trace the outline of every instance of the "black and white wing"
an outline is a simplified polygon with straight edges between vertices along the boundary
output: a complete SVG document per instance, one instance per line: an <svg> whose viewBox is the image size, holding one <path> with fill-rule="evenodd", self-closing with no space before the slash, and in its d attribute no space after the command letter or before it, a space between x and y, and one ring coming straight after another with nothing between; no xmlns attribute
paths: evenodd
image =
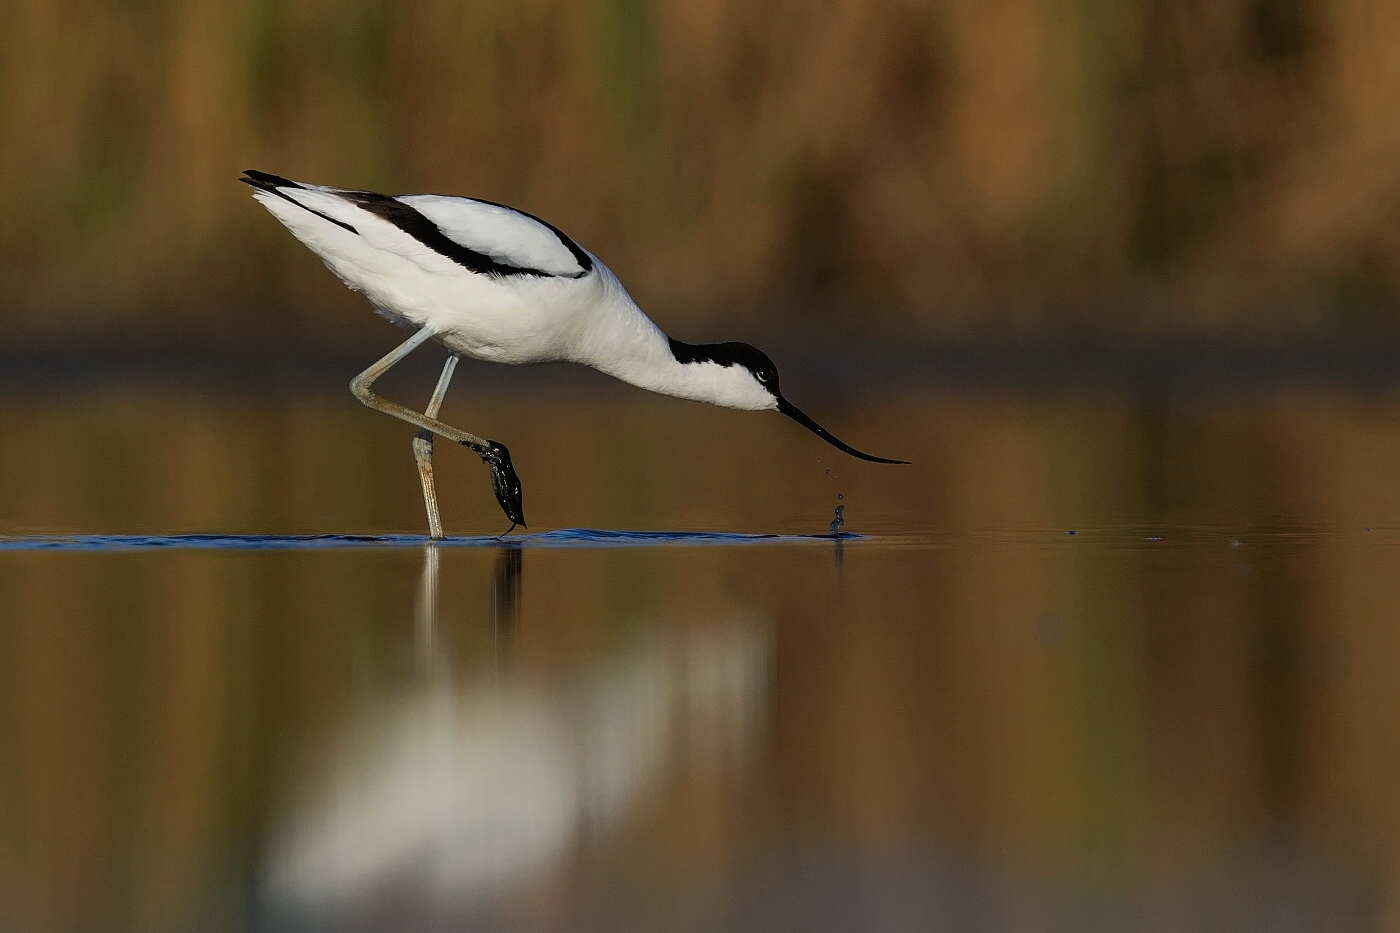
<svg viewBox="0 0 1400 933"><path fill-rule="evenodd" d="M411 207L434 224L445 237L464 248L491 257L500 267L498 274L528 274L580 278L592 270L594 261L581 247L556 227L534 216L500 204L462 197L435 195L404 195L394 199Z"/></svg>
<svg viewBox="0 0 1400 933"><path fill-rule="evenodd" d="M547 222L526 213L496 203L461 197L434 195L391 196L378 193L313 185L251 170L241 179L255 188L255 193L296 235L319 252L337 252L327 238L348 233L373 241L372 245L398 252L426 249L451 260L468 271L497 277L520 276L581 278L593 270L593 258L564 233ZM305 212L287 211L287 203Z"/></svg>

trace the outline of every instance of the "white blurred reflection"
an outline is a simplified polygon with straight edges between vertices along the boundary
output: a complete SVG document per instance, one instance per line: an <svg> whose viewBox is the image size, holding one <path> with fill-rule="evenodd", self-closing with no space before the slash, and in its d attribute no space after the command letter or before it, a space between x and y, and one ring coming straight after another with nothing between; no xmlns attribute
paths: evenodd
<svg viewBox="0 0 1400 933"><path fill-rule="evenodd" d="M262 869L265 904L274 914L329 918L388 897L401 903L405 894L443 906L466 907L492 898L548 870L583 831L602 831L637 804L670 766L731 767L751 744L767 690L771 652L767 627L742 613L683 626L637 625L642 634L610 657L548 680L521 673L456 682L446 672L436 620L437 551L428 547L419 602L417 643L423 675L416 690L360 714L337 744L333 764L273 836ZM503 549L497 564L492 610L498 630L511 624L520 578L520 552Z"/></svg>

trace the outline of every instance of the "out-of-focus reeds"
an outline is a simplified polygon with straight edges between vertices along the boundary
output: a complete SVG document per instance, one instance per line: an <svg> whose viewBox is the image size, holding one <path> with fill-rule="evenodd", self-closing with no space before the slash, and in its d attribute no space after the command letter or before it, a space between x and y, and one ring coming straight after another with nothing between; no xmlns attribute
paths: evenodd
<svg viewBox="0 0 1400 933"><path fill-rule="evenodd" d="M655 0L351 0L241 0L9 0L0 11L0 341L297 338L352 342L375 325L233 181L241 168L256 167L311 180L397 191L449 191L507 201L554 220L612 264L647 308L684 335L797 328L871 337L1084 332L1247 334L1393 329L1400 316L1400 5L1379 0L1137 0L1133 2L970 2Z"/></svg>

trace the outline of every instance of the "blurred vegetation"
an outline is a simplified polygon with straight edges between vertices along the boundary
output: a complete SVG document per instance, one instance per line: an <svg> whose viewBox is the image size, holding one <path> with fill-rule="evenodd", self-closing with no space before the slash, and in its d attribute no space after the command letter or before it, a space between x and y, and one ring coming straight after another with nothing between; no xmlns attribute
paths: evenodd
<svg viewBox="0 0 1400 933"><path fill-rule="evenodd" d="M355 0L333 4L311 0L10 0L0 7L0 341L264 340L268 337L358 344L382 327L246 196L234 177L249 166L322 182L397 191L444 191L504 200L551 219L602 256L664 325L689 338L783 329L871 338L1082 332L1260 335L1395 330L1400 312L1400 5L1379 0L1003 0L999 2L654 0Z"/></svg>

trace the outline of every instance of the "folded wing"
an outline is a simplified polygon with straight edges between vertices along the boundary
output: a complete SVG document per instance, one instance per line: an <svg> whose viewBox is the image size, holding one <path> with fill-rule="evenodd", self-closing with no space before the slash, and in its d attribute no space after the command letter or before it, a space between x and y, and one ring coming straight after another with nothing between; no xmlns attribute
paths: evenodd
<svg viewBox="0 0 1400 933"><path fill-rule="evenodd" d="M593 270L593 258L558 228L532 215L496 203L461 197L434 195L389 196L372 192L307 184L267 173L249 170L242 180L254 187L256 196L300 238L319 251L337 253L335 236L349 233L366 238L374 247L409 254L422 247L450 259L471 272L500 277L520 276L581 278Z"/></svg>
<svg viewBox="0 0 1400 933"><path fill-rule="evenodd" d="M463 247L489 256L502 266L516 268L527 274L539 274L575 278L582 277L593 269L592 258L569 237L549 223L526 213L498 204L468 198L436 195L404 195L395 199L413 208L429 220L449 239Z"/></svg>

